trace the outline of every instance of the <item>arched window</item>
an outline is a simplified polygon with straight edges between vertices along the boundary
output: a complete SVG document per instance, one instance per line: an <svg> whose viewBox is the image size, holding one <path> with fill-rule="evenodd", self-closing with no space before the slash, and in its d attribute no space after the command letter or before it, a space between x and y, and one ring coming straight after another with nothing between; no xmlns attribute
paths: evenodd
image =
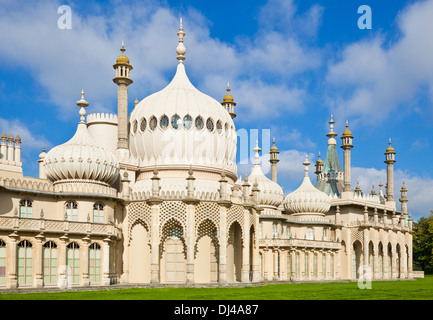
<svg viewBox="0 0 433 320"><path fill-rule="evenodd" d="M309 227L307 228L306 229L306 234L305 239L308 240L314 240L314 232L313 228Z"/></svg>
<svg viewBox="0 0 433 320"><path fill-rule="evenodd" d="M198 116L195 120L195 125L198 130L202 130L204 126L203 118L200 116Z"/></svg>
<svg viewBox="0 0 433 320"><path fill-rule="evenodd" d="M176 130L180 128L182 124L181 118L176 114L177 115L174 115L171 119L171 126Z"/></svg>
<svg viewBox="0 0 433 320"><path fill-rule="evenodd" d="M7 267L6 260L6 254L7 256L6 246L5 242L2 240L0 240L0 286L4 286L6 282L6 265Z"/></svg>
<svg viewBox="0 0 433 320"><path fill-rule="evenodd" d="M135 134L137 131L138 124L137 120L134 120L133 125L133 133Z"/></svg>
<svg viewBox="0 0 433 320"><path fill-rule="evenodd" d="M217 129L217 132L221 134L222 132L222 124L220 120L218 120L216 125Z"/></svg>
<svg viewBox="0 0 433 320"><path fill-rule="evenodd" d="M327 237L328 229L327 228L323 228L323 236L322 240L325 241L327 241Z"/></svg>
<svg viewBox="0 0 433 320"><path fill-rule="evenodd" d="M78 219L78 204L74 201L68 201L65 206L66 210L66 214L68 222L69 221L77 221Z"/></svg>
<svg viewBox="0 0 433 320"><path fill-rule="evenodd" d="M70 276L72 284L77 284L79 283L80 267L80 257L79 246L77 243L73 242L67 245L67 258L68 276Z"/></svg>
<svg viewBox="0 0 433 320"><path fill-rule="evenodd" d="M50 284L57 284L57 246L53 241L49 241L44 244L43 249L43 257L44 279L44 283L45 285Z"/></svg>
<svg viewBox="0 0 433 320"><path fill-rule="evenodd" d="M93 208L93 222L96 223L103 223L104 221L104 206L102 203L96 202L98 203L94 203Z"/></svg>
<svg viewBox="0 0 433 320"><path fill-rule="evenodd" d="M169 123L169 120L167 116L165 115L163 115L160 119L160 127L163 131L164 130L168 127Z"/></svg>
<svg viewBox="0 0 433 320"><path fill-rule="evenodd" d="M149 125L150 130L154 131L156 129L157 125L157 118L154 116L153 116L150 118Z"/></svg>
<svg viewBox="0 0 433 320"><path fill-rule="evenodd" d="M89 248L89 279L91 283L99 283L100 281L101 269L101 249L100 245L96 243L92 243Z"/></svg>
<svg viewBox="0 0 433 320"><path fill-rule="evenodd" d="M20 210L20 217L23 218L32 218L32 201L28 199L24 199L19 202Z"/></svg>
<svg viewBox="0 0 433 320"><path fill-rule="evenodd" d="M275 224L274 222L272 225L272 238L275 239L278 237L277 226L276 222Z"/></svg>
<svg viewBox="0 0 433 320"><path fill-rule="evenodd" d="M290 228L288 225L286 228L286 239L290 239L291 237L290 232Z"/></svg>
<svg viewBox="0 0 433 320"><path fill-rule="evenodd" d="M188 130L191 129L192 125L192 117L188 115L186 115L183 120L183 124L184 128Z"/></svg>
<svg viewBox="0 0 433 320"><path fill-rule="evenodd" d="M22 240L18 245L18 284L28 285L32 284L32 244L26 240Z"/></svg>
<svg viewBox="0 0 433 320"><path fill-rule="evenodd" d="M147 122L145 118L142 118L140 124L140 129L143 133L145 131L147 124Z"/></svg>
<svg viewBox="0 0 433 320"><path fill-rule="evenodd" d="M206 122L206 126L209 132L213 132L214 130L214 123L212 119L210 118L208 118Z"/></svg>

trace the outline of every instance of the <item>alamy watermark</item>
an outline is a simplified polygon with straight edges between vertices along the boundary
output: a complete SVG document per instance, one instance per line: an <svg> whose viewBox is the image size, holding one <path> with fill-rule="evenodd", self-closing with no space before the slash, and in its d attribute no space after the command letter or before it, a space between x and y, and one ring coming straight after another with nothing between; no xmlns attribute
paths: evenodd
<svg viewBox="0 0 433 320"><path fill-rule="evenodd" d="M58 19L57 24L59 29L63 30L66 29L72 29L72 11L69 5L62 5L58 7L57 13L62 14Z"/></svg>
<svg viewBox="0 0 433 320"><path fill-rule="evenodd" d="M361 289L372 289L372 272L371 268L367 265L361 265L358 269L359 278L358 281L358 288Z"/></svg>

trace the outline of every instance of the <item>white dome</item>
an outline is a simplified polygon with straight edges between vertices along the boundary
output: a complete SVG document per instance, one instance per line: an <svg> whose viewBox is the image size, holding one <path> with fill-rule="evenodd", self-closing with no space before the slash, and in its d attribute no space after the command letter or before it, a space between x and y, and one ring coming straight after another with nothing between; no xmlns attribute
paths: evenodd
<svg viewBox="0 0 433 320"><path fill-rule="evenodd" d="M258 205L265 205L278 207L284 199L284 194L282 188L276 183L271 180L265 176L261 168L259 161L259 154L260 148L258 148L258 144L256 141L256 147L252 150L256 152L255 157L255 163L251 173L249 177L247 177L250 185L254 185L257 181L257 186L260 191L258 199Z"/></svg>
<svg viewBox="0 0 433 320"><path fill-rule="evenodd" d="M286 196L284 203L285 212L289 214L303 214L324 215L324 213L328 212L330 208L330 200L329 196L325 193L319 190L313 186L308 175L308 165L310 164L307 159L304 163L305 167L305 175L303 181L301 185L298 189L291 193Z"/></svg>
<svg viewBox="0 0 433 320"><path fill-rule="evenodd" d="M111 152L96 144L92 139L88 132L84 118L85 112L83 106L89 105L83 98L84 93L82 93L82 99L76 103L82 107L80 111L81 121L78 125L75 135L67 142L52 149L46 154L44 161L44 166L47 178L53 182L58 182L62 180L76 179L85 180L92 180L110 185L117 179L120 168L118 161Z"/></svg>
<svg viewBox="0 0 433 320"><path fill-rule="evenodd" d="M171 82L162 90L147 97L137 104L130 116L130 149L132 157L140 158L140 168L148 167L150 171L156 163L159 168L167 167L196 165L222 169L236 174L236 167L235 162L237 138L233 120L224 107L214 99L196 89L189 80L186 74L184 64L180 61L175 75Z"/></svg>

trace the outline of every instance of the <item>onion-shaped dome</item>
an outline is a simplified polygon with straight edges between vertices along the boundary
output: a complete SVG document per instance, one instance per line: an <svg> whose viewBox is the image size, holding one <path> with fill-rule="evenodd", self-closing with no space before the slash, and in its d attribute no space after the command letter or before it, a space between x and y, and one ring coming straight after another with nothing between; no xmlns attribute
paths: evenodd
<svg viewBox="0 0 433 320"><path fill-rule="evenodd" d="M116 64L129 64L129 59L124 53L125 50L123 40L122 43L122 48L120 50L122 51L121 55L117 57L116 62Z"/></svg>
<svg viewBox="0 0 433 320"><path fill-rule="evenodd" d="M235 162L237 137L233 120L227 111L218 101L196 89L191 83L186 73L184 63L186 50L183 41L184 31L179 31L179 45L176 50L178 62L176 74L170 83L163 89L145 98L136 105L129 118L130 126L129 140L131 156L139 160L140 169L151 171L156 162L159 169L169 168L189 168L191 164L195 167L204 167L214 169L223 169L233 177L237 174Z"/></svg>
<svg viewBox="0 0 433 320"><path fill-rule="evenodd" d="M223 98L223 103L230 103L234 105L236 105L236 102L235 104L233 96L230 94L231 88L230 90L229 84L228 84L226 89L227 93Z"/></svg>
<svg viewBox="0 0 433 320"><path fill-rule="evenodd" d="M257 186L260 191L257 204L260 205L274 206L277 207L283 202L284 198L284 193L281 187L276 183L271 180L265 176L261 168L259 161L259 151L262 150L258 147L258 143L256 140L256 147L252 150L255 151L255 163L251 173L248 179L249 183L253 184L257 183Z"/></svg>
<svg viewBox="0 0 433 320"><path fill-rule="evenodd" d="M389 145L386 150L386 153L395 153L395 151L393 147L391 145L391 139L389 139Z"/></svg>
<svg viewBox="0 0 433 320"><path fill-rule="evenodd" d="M286 196L284 203L284 208L286 213L291 214L297 214L301 215L303 214L324 215L324 213L328 212L330 208L330 200L329 196L325 193L319 190L313 186L308 175L308 166L311 162L308 162L308 157L306 157L306 161L303 163L305 166L305 175L303 181L301 185L298 189L291 193Z"/></svg>
<svg viewBox="0 0 433 320"><path fill-rule="evenodd" d="M82 92L82 97L77 103L81 108L80 112L81 120L78 125L75 135L67 142L52 149L45 155L44 164L45 171L48 179L55 183L65 180L75 179L84 180L92 180L110 185L115 182L118 176L120 168L119 164L115 156L109 151L100 146L94 142L88 132L84 117L86 114L84 107L88 107L88 102L84 100L84 92Z"/></svg>
<svg viewBox="0 0 433 320"><path fill-rule="evenodd" d="M352 137L352 133L348 128L349 126L347 122L346 123L346 127L345 131L343 131L342 137L350 137L354 138Z"/></svg>

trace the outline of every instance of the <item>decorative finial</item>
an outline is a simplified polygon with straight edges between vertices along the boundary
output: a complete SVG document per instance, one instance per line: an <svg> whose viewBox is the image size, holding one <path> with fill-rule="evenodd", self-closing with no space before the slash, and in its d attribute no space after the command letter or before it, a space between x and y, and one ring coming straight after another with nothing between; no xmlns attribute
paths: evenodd
<svg viewBox="0 0 433 320"><path fill-rule="evenodd" d="M334 132L334 125L335 121L333 119L333 115L331 115L331 118L329 122L330 126L330 131L327 135L330 139L328 141L328 145L331 144L336 144L336 142L334 138L338 135Z"/></svg>
<svg viewBox="0 0 433 320"><path fill-rule="evenodd" d="M79 112L80 118L80 123L84 123L84 119L85 119L86 112L84 108L86 108L89 104L84 98L84 90L82 90L81 93L81 99L75 103L81 108Z"/></svg>
<svg viewBox="0 0 433 320"><path fill-rule="evenodd" d="M120 50L123 52L125 51L124 44L124 40L122 40L122 46Z"/></svg>
<svg viewBox="0 0 433 320"><path fill-rule="evenodd" d="M311 164L308 160L308 156L306 153L305 160L303 163L304 167L305 166L304 170L305 172L305 176L308 176L308 172L309 170L308 166Z"/></svg>
<svg viewBox="0 0 433 320"><path fill-rule="evenodd" d="M260 165L260 157L259 153L261 150L262 149L258 147L258 140L256 140L256 146L253 150L255 153L255 165Z"/></svg>
<svg viewBox="0 0 433 320"><path fill-rule="evenodd" d="M185 57L186 49L183 43L183 38L185 34L183 31L182 22L182 18L180 18L180 26L179 31L177 34L179 38L179 43L176 49L176 53L178 54L177 59L178 61L179 59L179 63L183 63L183 60L185 60Z"/></svg>

